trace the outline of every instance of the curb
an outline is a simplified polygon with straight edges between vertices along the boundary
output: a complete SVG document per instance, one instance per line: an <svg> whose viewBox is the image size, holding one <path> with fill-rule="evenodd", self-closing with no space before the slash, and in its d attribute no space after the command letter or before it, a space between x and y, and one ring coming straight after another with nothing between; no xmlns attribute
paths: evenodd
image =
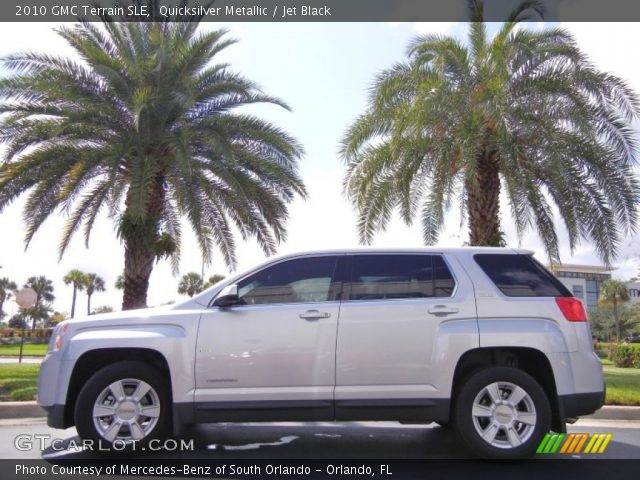
<svg viewBox="0 0 640 480"><path fill-rule="evenodd" d="M0 419L25 418L46 417L46 411L34 401L0 402ZM604 406L594 414L580 418L587 419L618 420L640 420L640 407L620 406Z"/></svg>
<svg viewBox="0 0 640 480"><path fill-rule="evenodd" d="M0 402L0 419L22 418L45 417L47 412L34 401L13 401L11 402Z"/></svg>
<svg viewBox="0 0 640 480"><path fill-rule="evenodd" d="M593 414L588 416L582 417L580 418L589 419L618 420L640 420L640 407L634 406L604 406Z"/></svg>

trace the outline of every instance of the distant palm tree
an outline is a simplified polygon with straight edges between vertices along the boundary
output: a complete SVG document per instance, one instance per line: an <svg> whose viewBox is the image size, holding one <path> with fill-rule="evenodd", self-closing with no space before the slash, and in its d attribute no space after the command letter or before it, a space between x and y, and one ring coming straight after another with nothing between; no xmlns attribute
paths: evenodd
<svg viewBox="0 0 640 480"><path fill-rule="evenodd" d="M617 280L605 280L600 286L599 300L598 300L601 305L608 305L612 307L616 334L616 341L620 341L621 335L621 326L618 309L619 306L630 300L630 297L625 283Z"/></svg>
<svg viewBox="0 0 640 480"><path fill-rule="evenodd" d="M108 313L110 313L114 311L114 310L111 306L105 305L101 305L103 306L99 306L94 309L93 314Z"/></svg>
<svg viewBox="0 0 640 480"><path fill-rule="evenodd" d="M91 315L91 299L92 295L96 292L105 292L105 284L103 279L94 273L87 273L84 277L84 286L86 290L87 298L87 315Z"/></svg>
<svg viewBox="0 0 640 480"><path fill-rule="evenodd" d="M67 285L73 285L72 305L71 310L71 318L75 318L75 310L77 294L77 291L83 291L85 284L85 273L77 269L73 269L68 272L63 278L64 283Z"/></svg>
<svg viewBox="0 0 640 480"><path fill-rule="evenodd" d="M114 284L114 287L118 290L124 290L124 276L122 273L120 276L119 274Z"/></svg>
<svg viewBox="0 0 640 480"><path fill-rule="evenodd" d="M21 195L30 192L25 208L27 246L45 219L61 208L71 212L58 249L62 256L75 232L83 226L86 243L99 212L108 207L125 250L123 309L145 307L149 280L155 261L169 256L176 268L180 253L182 219L186 219L193 229L205 260L209 262L215 245L231 268L236 265L233 225L244 238L255 237L265 253L270 255L286 234L287 205L298 195L307 195L297 169L303 150L295 139L274 125L237 109L250 104L265 103L288 108L283 102L260 91L256 84L231 71L227 64L215 63L218 53L234 42L225 38L225 30L198 31L199 17L175 18L181 21L80 23L74 27L62 26L57 31L78 54L82 62L40 53L22 53L5 57L3 67L12 74L0 80L0 141L6 144L0 171L0 212ZM149 6L154 18L159 20L157 0L139 1Z"/></svg>
<svg viewBox="0 0 640 480"><path fill-rule="evenodd" d="M210 276L209 276L206 283L205 284L203 289L206 289L215 284L227 278L223 275L219 274L214 274Z"/></svg>
<svg viewBox="0 0 640 480"><path fill-rule="evenodd" d="M49 305L55 298L53 293L54 289L52 281L43 276L33 276L28 278L27 282L25 283L24 287L32 288L36 294L36 300L34 306L28 309L27 309L32 319L32 330L35 330L36 321L45 320L47 319L51 309Z"/></svg>
<svg viewBox="0 0 640 480"><path fill-rule="evenodd" d="M591 239L604 262L609 264L617 253L622 234L636 229L640 191L632 166L636 162L637 142L632 123L639 115L638 97L621 78L596 70L567 31L556 27L538 32L516 27L540 2L524 1L492 39L487 34L481 1L471 1L472 17L467 42L437 34L417 37L409 46L406 60L377 75L366 111L349 128L343 140L342 155L347 163L344 190L358 210L358 230L362 243L370 243L375 233L386 228L396 209L408 226L419 216L425 244L436 243L452 201L459 200L463 221L467 220L470 245L502 245L505 239L500 226L500 193L504 191L520 238L529 227L535 227L552 262L559 260L558 239L551 209L554 203L568 233L572 251L580 239Z"/></svg>
<svg viewBox="0 0 640 480"><path fill-rule="evenodd" d="M197 273L193 272L190 272L182 276L178 286L178 293L182 294L186 294L191 297L196 294L201 292L204 288L204 282L201 276Z"/></svg>
<svg viewBox="0 0 640 480"><path fill-rule="evenodd" d="M0 278L0 319L4 318L5 314L3 309L5 301L10 298L12 292L17 289L17 284L6 277L2 277L4 278Z"/></svg>

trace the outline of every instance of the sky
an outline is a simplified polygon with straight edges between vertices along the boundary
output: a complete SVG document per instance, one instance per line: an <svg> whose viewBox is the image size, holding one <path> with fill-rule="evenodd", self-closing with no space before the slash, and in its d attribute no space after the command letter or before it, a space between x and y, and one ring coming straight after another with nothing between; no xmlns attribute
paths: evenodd
<svg viewBox="0 0 640 480"><path fill-rule="evenodd" d="M340 141L347 127L366 107L369 87L377 73L403 58L408 44L417 34L438 33L464 37L467 25L452 23L233 23L222 25L208 22L204 28L226 28L238 42L222 52L216 60L230 63L233 69L259 84L265 92L285 100L294 111L288 112L273 106L256 106L252 112L286 129L304 145L306 154L299 167L309 194L306 200L297 199L290 207L287 240L278 247L278 254L314 249L354 247L358 245L356 214L342 193L343 164L338 155ZM105 279L107 291L93 295L92 307L107 305L119 310L122 293L114 288L114 282L123 269L123 247L116 237L113 224L105 215L96 223L87 249L81 234L75 237L64 257L59 262L57 248L65 218L63 214L52 216L38 232L26 252L24 246L25 227L22 217L23 197L0 214L0 276L6 276L22 285L30 275L44 275L53 280L55 289L54 309L70 312L72 291L61 279L72 268L96 273ZM640 64L631 52L640 42L640 29L633 23L604 23L582 24L570 23L561 25L573 34L582 50L597 67L620 76L640 93ZM55 23L4 23L0 32L0 56L27 50L74 57L74 53L54 31ZM169 261L159 261L152 272L148 298L149 306L186 299L177 292L178 277L173 276ZM372 245L379 247L415 247L423 244L419 222L408 228L396 217L386 231L377 235ZM616 263L613 277L623 279L635 276L640 268L640 244L636 238L626 238ZM571 254L563 226L557 223L561 241L561 259L563 263L601 264L592 245L584 240ZM501 220L509 246L530 248L542 262L547 258L535 231L529 231L519 243L508 212L503 208ZM201 259L195 239L185 227L180 273L201 272ZM460 227L460 218L454 206L437 245L459 246L467 239L466 226ZM237 236L239 270L247 269L266 258L255 241L243 241ZM215 255L212 266L205 269L205 275L229 273L220 256ZM86 308L86 296L80 294L77 309L82 313ZM4 309L11 315L16 307L10 302ZM544 28L545 24L527 24L527 28Z"/></svg>

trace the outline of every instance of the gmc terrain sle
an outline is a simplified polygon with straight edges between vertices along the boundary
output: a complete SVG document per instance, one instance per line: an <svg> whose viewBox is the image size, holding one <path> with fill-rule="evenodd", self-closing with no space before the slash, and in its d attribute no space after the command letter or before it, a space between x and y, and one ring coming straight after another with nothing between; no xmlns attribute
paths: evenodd
<svg viewBox="0 0 640 480"><path fill-rule="evenodd" d="M510 458L531 455L548 430L565 431L566 422L599 409L605 400L601 364L594 351L584 306L527 251L495 248L425 249L412 250L357 250L309 252L272 259L253 270L228 278L187 302L167 307L100 315L57 325L39 376L38 401L48 412L48 424L59 429L75 425L80 437L107 444L137 441L143 444L179 431L183 426L202 422L390 420L450 424L477 455L493 458Z"/></svg>

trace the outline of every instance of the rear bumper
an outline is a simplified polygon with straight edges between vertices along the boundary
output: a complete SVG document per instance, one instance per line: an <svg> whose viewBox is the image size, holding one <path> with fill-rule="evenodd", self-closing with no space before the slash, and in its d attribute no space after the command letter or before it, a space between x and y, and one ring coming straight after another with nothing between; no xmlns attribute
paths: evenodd
<svg viewBox="0 0 640 480"><path fill-rule="evenodd" d="M604 405L605 395L605 389L601 391L588 393L579 393L567 395L562 395L558 397L560 405L565 418L576 417L592 414Z"/></svg>

